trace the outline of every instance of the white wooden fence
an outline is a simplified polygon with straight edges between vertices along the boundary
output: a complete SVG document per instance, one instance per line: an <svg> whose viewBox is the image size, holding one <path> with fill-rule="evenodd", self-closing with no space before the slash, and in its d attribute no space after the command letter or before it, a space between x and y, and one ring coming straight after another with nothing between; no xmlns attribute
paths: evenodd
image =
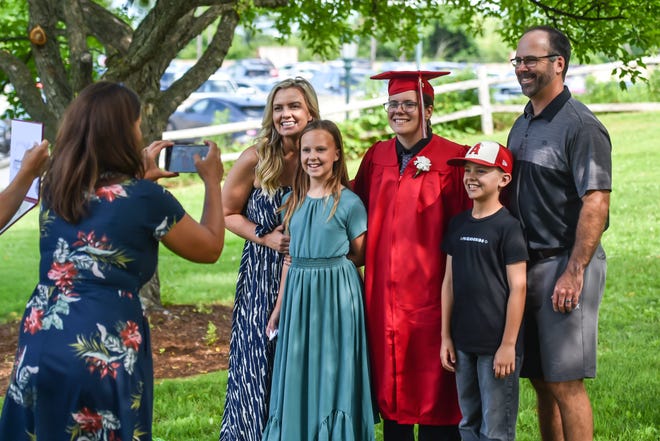
<svg viewBox="0 0 660 441"><path fill-rule="evenodd" d="M477 79L439 85L434 87L436 95L446 93L474 89L478 90L479 104L466 109L446 114L435 114L432 118L432 124L437 124L472 117L480 116L483 135L489 135L493 133L493 113L522 113L524 104L499 104L491 102L489 86L511 82L512 78L488 78L486 67L480 67L477 72ZM262 126L260 121L245 121L247 122L231 123L197 128L163 132L163 139L177 140L182 139L201 138L215 135L226 134L253 129L258 129ZM339 121L345 119L347 115L357 113L365 109L383 106L383 98L358 101L347 103L335 101L325 106L322 96L320 105L323 116L332 120ZM621 112L660 111L660 103L656 102L634 103L589 104L588 106L594 113L605 112ZM619 65L615 63L575 67L569 70L571 76L584 76L596 73L610 73ZM237 159L241 152L222 154L223 160L230 161ZM647 66L660 63L660 57L645 60Z"/></svg>

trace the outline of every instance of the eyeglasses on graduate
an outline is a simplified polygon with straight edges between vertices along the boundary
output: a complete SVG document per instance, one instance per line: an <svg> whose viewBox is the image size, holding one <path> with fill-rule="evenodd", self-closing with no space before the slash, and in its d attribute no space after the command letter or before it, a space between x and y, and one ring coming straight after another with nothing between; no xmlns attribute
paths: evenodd
<svg viewBox="0 0 660 441"><path fill-rule="evenodd" d="M385 111L396 111L400 105L405 112L412 112L416 110L419 104L418 102L410 100L401 102L392 100L383 104Z"/></svg>
<svg viewBox="0 0 660 441"><path fill-rule="evenodd" d="M510 60L511 64L515 67L519 67L524 65L530 68L534 68L541 59L552 59L549 61L555 61L553 58L559 57L561 55L556 53L548 55L536 57L537 56L516 57Z"/></svg>

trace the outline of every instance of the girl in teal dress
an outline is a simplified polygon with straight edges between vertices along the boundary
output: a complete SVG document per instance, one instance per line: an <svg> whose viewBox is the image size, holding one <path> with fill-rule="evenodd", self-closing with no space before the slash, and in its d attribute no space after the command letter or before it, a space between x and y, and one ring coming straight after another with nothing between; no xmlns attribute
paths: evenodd
<svg viewBox="0 0 660 441"><path fill-rule="evenodd" d="M363 287L358 267L363 266L366 225L366 211L360 199L349 189L341 135L334 123L322 120L309 123L302 133L300 141L300 163L297 170L292 192L285 196L283 206L283 223L291 237L289 248L291 263L284 266L278 299L267 328L268 335L278 339L271 392L269 417L263 437L263 441L298 440L368 441L374 439L374 411L370 385L363 302Z"/></svg>

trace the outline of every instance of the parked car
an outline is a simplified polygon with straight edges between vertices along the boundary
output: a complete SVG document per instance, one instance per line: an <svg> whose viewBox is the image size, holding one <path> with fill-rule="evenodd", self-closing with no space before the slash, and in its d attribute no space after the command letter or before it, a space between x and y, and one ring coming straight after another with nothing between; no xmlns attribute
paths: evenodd
<svg viewBox="0 0 660 441"><path fill-rule="evenodd" d="M344 95L346 91L346 72L344 68L330 65L328 69L318 72L309 80L312 85L319 96L326 95ZM349 82L351 89L350 96L354 97L363 96L365 92L364 83L374 72L370 70L366 70L357 68L352 68L349 73Z"/></svg>
<svg viewBox="0 0 660 441"><path fill-rule="evenodd" d="M238 84L226 73L222 72L216 72L209 77L196 91L196 93L212 93L233 94L240 93Z"/></svg>
<svg viewBox="0 0 660 441"><path fill-rule="evenodd" d="M279 75L282 79L300 76L310 81L317 73L329 70L327 66L323 63L313 62L295 62L285 64L279 67Z"/></svg>
<svg viewBox="0 0 660 441"><path fill-rule="evenodd" d="M166 90L171 86L173 82L177 80L187 72L187 71L193 64L189 61L176 60L172 60L172 61L163 74L160 80L160 90Z"/></svg>
<svg viewBox="0 0 660 441"><path fill-rule="evenodd" d="M423 64L421 67L422 70L441 71L448 71L455 74L466 69L472 68L471 66L464 62L439 61L437 60L435 61L431 61Z"/></svg>
<svg viewBox="0 0 660 441"><path fill-rule="evenodd" d="M278 70L272 62L266 59L254 58L248 59L237 60L229 67L222 69L226 72L236 81L242 80L248 78L274 78L279 76Z"/></svg>
<svg viewBox="0 0 660 441"><path fill-rule="evenodd" d="M257 96L217 94L198 94L193 95L168 118L167 131L209 126L217 124L255 120L261 121L267 104L265 98ZM243 132L232 133L232 138L239 143L255 137L257 133L256 129Z"/></svg>
<svg viewBox="0 0 660 441"><path fill-rule="evenodd" d="M4 120L0 120L0 154L8 154L10 149L10 141L11 135L10 126L8 122Z"/></svg>
<svg viewBox="0 0 660 441"><path fill-rule="evenodd" d="M165 90L169 88L172 84L178 77L178 73L174 71L170 70L166 70L163 74L160 80L160 90Z"/></svg>
<svg viewBox="0 0 660 441"><path fill-rule="evenodd" d="M516 80L503 83L495 84L490 87L493 92L493 100L496 102L505 102L517 99L523 96L520 84Z"/></svg>
<svg viewBox="0 0 660 441"><path fill-rule="evenodd" d="M263 95L267 93L270 89L266 91L256 85L249 82L242 81L236 83L238 87L238 93L245 95Z"/></svg>
<svg viewBox="0 0 660 441"><path fill-rule="evenodd" d="M277 78L273 77L267 78L247 78L236 81L239 87L239 92L241 93L248 94L252 93L256 90L256 94L260 94L264 96L267 96L276 84L284 78L281 77Z"/></svg>

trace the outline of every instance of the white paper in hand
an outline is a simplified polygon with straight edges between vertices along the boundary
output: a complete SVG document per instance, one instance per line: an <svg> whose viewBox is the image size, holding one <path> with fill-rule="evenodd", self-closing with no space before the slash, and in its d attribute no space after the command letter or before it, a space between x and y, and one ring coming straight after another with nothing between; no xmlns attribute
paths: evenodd
<svg viewBox="0 0 660 441"><path fill-rule="evenodd" d="M12 120L11 127L10 154L10 181L14 179L20 168L24 154L29 149L41 143L43 136L43 123L16 120ZM33 202L38 202L39 196L39 178L36 178L32 184L26 196L26 200Z"/></svg>
<svg viewBox="0 0 660 441"><path fill-rule="evenodd" d="M26 151L42 141L43 137L43 123L16 120L12 120L11 127L10 154L9 177L10 183L16 176L21 166L23 157ZM31 185L21 205L15 214L7 224L0 230L0 234L7 229L26 213L37 205L40 195L40 179L36 178Z"/></svg>

